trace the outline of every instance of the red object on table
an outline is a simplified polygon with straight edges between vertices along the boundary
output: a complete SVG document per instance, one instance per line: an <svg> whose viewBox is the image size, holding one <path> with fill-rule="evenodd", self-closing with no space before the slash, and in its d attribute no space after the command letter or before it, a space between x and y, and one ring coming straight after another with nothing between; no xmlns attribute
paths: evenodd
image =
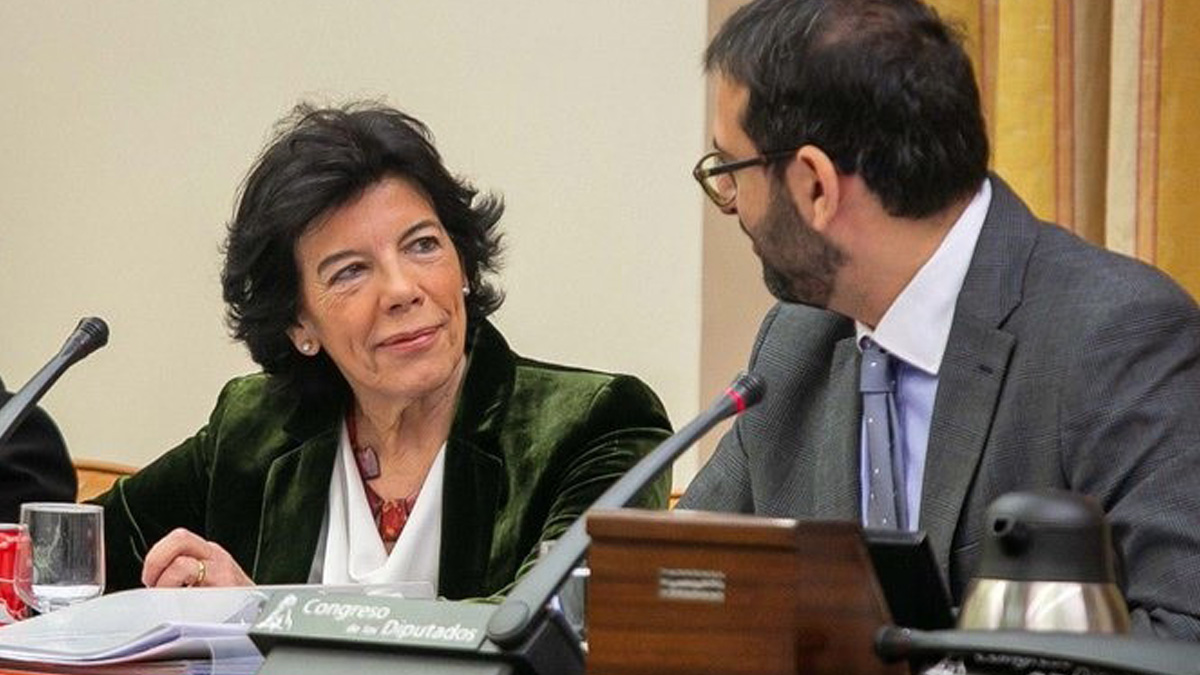
<svg viewBox="0 0 1200 675"><path fill-rule="evenodd" d="M0 626L4 625L23 618L27 615L27 608L16 593L15 583L19 571L29 564L28 558L31 549L29 536L24 526L16 524L0 524Z"/></svg>

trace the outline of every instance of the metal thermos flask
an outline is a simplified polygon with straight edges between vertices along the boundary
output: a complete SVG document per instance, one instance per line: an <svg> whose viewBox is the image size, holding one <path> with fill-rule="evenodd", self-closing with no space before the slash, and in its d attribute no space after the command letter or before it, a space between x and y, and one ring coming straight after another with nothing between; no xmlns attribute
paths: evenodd
<svg viewBox="0 0 1200 675"><path fill-rule="evenodd" d="M1110 531L1101 508L1092 498L1064 491L1013 492L996 499L987 511L982 557L976 577L968 585L957 623L961 629L1051 631L1128 634L1130 623L1128 611L1116 583Z"/></svg>

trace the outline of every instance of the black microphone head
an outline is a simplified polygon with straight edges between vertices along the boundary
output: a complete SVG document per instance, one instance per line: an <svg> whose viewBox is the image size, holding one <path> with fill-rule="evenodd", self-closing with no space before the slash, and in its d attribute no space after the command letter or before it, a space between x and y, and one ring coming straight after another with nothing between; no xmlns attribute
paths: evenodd
<svg viewBox="0 0 1200 675"><path fill-rule="evenodd" d="M81 320L67 340L63 347L63 353L67 354L72 362L79 360L107 343L109 336L109 328L105 321L97 317L87 317Z"/></svg>
<svg viewBox="0 0 1200 675"><path fill-rule="evenodd" d="M77 326L75 330L86 334L85 343L88 352L93 351L107 344L109 337L109 328L107 324L103 319L96 317L84 317Z"/></svg>
<svg viewBox="0 0 1200 675"><path fill-rule="evenodd" d="M76 330L85 332L88 336L88 343L94 345L93 349L106 345L109 337L109 328L106 322L102 319L98 317L84 317L77 326Z"/></svg>
<svg viewBox="0 0 1200 675"><path fill-rule="evenodd" d="M752 372L741 372L728 389L741 400L741 409L748 408L760 402L766 392L767 386L762 377Z"/></svg>

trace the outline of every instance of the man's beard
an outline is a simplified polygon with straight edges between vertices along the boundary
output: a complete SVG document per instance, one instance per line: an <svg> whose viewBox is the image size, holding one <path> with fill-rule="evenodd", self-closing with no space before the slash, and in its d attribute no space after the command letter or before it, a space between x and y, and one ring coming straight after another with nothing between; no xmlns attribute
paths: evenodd
<svg viewBox="0 0 1200 675"><path fill-rule="evenodd" d="M832 293L836 272L845 260L845 254L804 219L781 185L772 186L768 209L757 229L756 247L763 267L763 278L768 291L781 301L827 308Z"/></svg>

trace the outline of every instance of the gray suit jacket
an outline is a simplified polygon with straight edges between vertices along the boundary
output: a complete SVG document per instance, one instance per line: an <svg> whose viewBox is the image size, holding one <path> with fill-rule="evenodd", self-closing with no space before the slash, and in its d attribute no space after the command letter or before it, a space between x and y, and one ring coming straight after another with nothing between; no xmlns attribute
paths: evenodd
<svg viewBox="0 0 1200 675"><path fill-rule="evenodd" d="M958 301L941 370L931 426L919 519L958 602L978 563L985 507L1000 494L1021 489L1061 488L1096 496L1109 516L1123 565L1123 586L1137 629L1200 640L1200 358L1200 310L1187 294L1155 269L1085 243L1059 227L1037 221L1007 186L994 176L992 202ZM739 419L684 495L679 507L805 518L860 519L858 362L853 323L838 314L780 303L765 316L751 359L751 369L767 379L766 400Z"/></svg>

